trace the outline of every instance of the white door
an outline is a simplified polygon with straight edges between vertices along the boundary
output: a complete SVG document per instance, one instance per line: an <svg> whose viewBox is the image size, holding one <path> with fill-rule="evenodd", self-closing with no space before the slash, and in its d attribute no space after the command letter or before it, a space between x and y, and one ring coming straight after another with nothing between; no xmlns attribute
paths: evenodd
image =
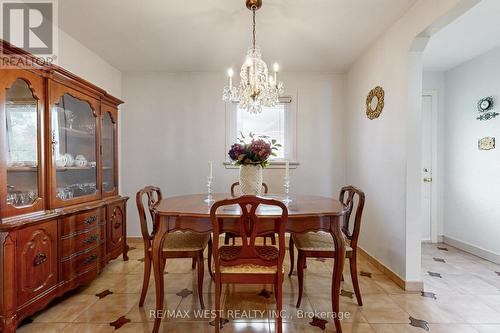
<svg viewBox="0 0 500 333"><path fill-rule="evenodd" d="M434 241L432 236L434 232L432 224L432 166L433 136L432 126L433 124L433 107L434 103L432 94L424 94L422 97L422 163L421 167L422 183L422 188L421 192L422 200L422 241Z"/></svg>

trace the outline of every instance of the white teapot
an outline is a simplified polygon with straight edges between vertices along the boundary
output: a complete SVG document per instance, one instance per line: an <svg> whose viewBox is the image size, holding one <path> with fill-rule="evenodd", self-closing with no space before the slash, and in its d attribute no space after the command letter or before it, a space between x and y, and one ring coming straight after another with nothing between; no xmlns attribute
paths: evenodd
<svg viewBox="0 0 500 333"><path fill-rule="evenodd" d="M86 167L88 163L87 159L82 155L77 155L74 161L74 165L78 167Z"/></svg>

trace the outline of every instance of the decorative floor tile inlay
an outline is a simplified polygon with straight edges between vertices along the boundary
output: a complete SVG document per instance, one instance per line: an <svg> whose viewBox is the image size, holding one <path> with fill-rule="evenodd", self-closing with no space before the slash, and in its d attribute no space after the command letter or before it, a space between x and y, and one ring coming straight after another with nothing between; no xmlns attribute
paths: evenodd
<svg viewBox="0 0 500 333"><path fill-rule="evenodd" d="M435 293L431 292L426 292L422 291L421 294L422 297L431 298L437 300L437 297Z"/></svg>
<svg viewBox="0 0 500 333"><path fill-rule="evenodd" d="M444 263L447 261L443 260L445 259L439 258L434 257L433 260L437 262L441 262Z"/></svg>
<svg viewBox="0 0 500 333"><path fill-rule="evenodd" d="M185 288L184 289L177 293L176 294L176 295L181 297L184 298L188 297L189 295L193 294L193 292Z"/></svg>
<svg viewBox="0 0 500 333"><path fill-rule="evenodd" d="M131 251L136 249L136 247L132 246L131 247L130 246L128 250Z"/></svg>
<svg viewBox="0 0 500 333"><path fill-rule="evenodd" d="M272 294L273 293L265 289L262 289L257 295L265 298L268 299L271 297Z"/></svg>
<svg viewBox="0 0 500 333"><path fill-rule="evenodd" d="M360 276L369 277L367 278L372 278L372 273L363 271L360 271Z"/></svg>
<svg viewBox="0 0 500 333"><path fill-rule="evenodd" d="M131 322L132 321L124 316L120 316L116 321L110 323L109 325L115 328L115 330L116 330L120 328L124 325Z"/></svg>
<svg viewBox="0 0 500 333"><path fill-rule="evenodd" d="M426 331L429 331L430 329L427 321L414 318L410 316L409 318L410 322L409 324L414 327L420 328Z"/></svg>
<svg viewBox="0 0 500 333"><path fill-rule="evenodd" d="M139 262L144 262L145 260L144 256L143 258L137 259Z"/></svg>
<svg viewBox="0 0 500 333"><path fill-rule="evenodd" d="M350 298L352 299L354 294L352 293L354 292L347 291L343 289L342 289L340 293L340 295L345 297Z"/></svg>
<svg viewBox="0 0 500 333"><path fill-rule="evenodd" d="M229 323L229 320L225 318L220 318L220 329L224 329L223 328L225 324ZM209 322L209 326L210 325L215 327L215 318L214 320Z"/></svg>
<svg viewBox="0 0 500 333"><path fill-rule="evenodd" d="M329 322L326 320L322 319L315 316L309 324L312 326L318 327L319 328L323 330L327 329L326 328L326 324Z"/></svg>
<svg viewBox="0 0 500 333"><path fill-rule="evenodd" d="M104 298L109 295L113 294L113 292L108 289L105 290L99 293L95 294L95 296L96 296L100 299Z"/></svg>
<svg viewBox="0 0 500 333"><path fill-rule="evenodd" d="M444 247L438 247L437 246L438 250L445 251L449 251L448 248Z"/></svg>
<svg viewBox="0 0 500 333"><path fill-rule="evenodd" d="M439 273L428 271L428 273L431 277L435 277L442 278L441 274Z"/></svg>
<svg viewBox="0 0 500 333"><path fill-rule="evenodd" d="M326 262L326 259L324 258L317 258L314 260L321 262Z"/></svg>

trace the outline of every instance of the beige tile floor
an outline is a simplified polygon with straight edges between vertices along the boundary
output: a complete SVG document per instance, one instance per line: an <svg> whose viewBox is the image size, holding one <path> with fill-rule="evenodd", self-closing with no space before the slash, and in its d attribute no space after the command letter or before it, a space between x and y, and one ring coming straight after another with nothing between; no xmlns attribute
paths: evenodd
<svg viewBox="0 0 500 333"><path fill-rule="evenodd" d="M343 322L344 333L418 333L426 330L409 325L410 317L426 321L430 332L439 333L500 333L500 285L499 266L443 244L435 245L423 245L423 272L426 292L435 293L436 299L413 293L406 293L386 277L365 259L360 258L359 271L371 273L371 277L359 277L365 306L361 307L349 295L341 297L341 310L347 314ZM32 323L27 323L18 329L19 333L37 332L96 333L116 331L109 323L124 315L130 322L117 329L118 333L150 332L152 327L150 311L154 306L154 284L152 280L144 309L137 306L141 287L143 263L139 261L144 255L140 244L134 244L128 263L119 259L111 262L100 276L89 286L78 289L31 318ZM296 276L285 277L283 301L287 317L284 321L284 332L321 332L321 328L310 326L310 318L298 318L300 314L310 315L315 312L330 312L330 274L333 262L309 259L305 280L305 295L300 309L296 310L297 283ZM210 318L194 318L194 311L200 309L196 292L196 275L191 269L191 260L172 260L167 263L166 286L165 298L167 309L182 316L164 319L160 332L213 332L213 327L209 325ZM264 289L271 291L271 286L255 285L251 286L229 285L223 288L223 303L226 310L233 310L234 315L221 332L275 332L275 322L268 312L261 316L256 311L275 310L275 302L272 296L268 298L258 294ZM213 309L214 299L214 286L207 272L204 283L204 298L207 309ZM343 290L352 291L348 270L346 269ZM101 299L94 295L107 289L114 293ZM327 318L326 332L335 332L331 319ZM184 289L195 292L184 297L176 295ZM428 271L441 274L441 278L429 276ZM437 246L446 247L449 251L439 250ZM235 309L241 311L237 317ZM182 318L186 312L189 318ZM443 258L444 262L434 260Z"/></svg>

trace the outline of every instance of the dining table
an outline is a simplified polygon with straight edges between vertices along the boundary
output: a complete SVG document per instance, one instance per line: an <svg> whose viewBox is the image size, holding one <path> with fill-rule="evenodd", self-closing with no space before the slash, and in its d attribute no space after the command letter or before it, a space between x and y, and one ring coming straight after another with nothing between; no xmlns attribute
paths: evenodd
<svg viewBox="0 0 500 333"><path fill-rule="evenodd" d="M207 194L201 194L187 195L164 198L153 207L154 223L154 237L152 241L152 257L156 294L156 313L161 313L164 309L164 284L166 278L163 273L165 264L161 257L166 235L171 232L180 231L189 231L197 233L209 233L213 230L210 215L211 204L216 201L231 198L231 193L218 193L212 195L213 201L207 202ZM293 233L301 233L322 231L329 232L332 236L335 247L335 257L332 274L331 294L332 310L336 332L342 333L339 309L341 281L345 258L345 242L342 231L344 218L347 208L339 200L327 197L310 195L289 195L288 198L292 200L287 203L288 217L286 224L286 232ZM241 212L238 205L227 207L217 213L217 218L222 221L222 232L234 230ZM281 214L281 210L260 205L257 214L260 219L272 218ZM157 333L161 324L161 316L156 316L153 328L153 333ZM286 199L281 195L268 194L263 197L279 200Z"/></svg>

